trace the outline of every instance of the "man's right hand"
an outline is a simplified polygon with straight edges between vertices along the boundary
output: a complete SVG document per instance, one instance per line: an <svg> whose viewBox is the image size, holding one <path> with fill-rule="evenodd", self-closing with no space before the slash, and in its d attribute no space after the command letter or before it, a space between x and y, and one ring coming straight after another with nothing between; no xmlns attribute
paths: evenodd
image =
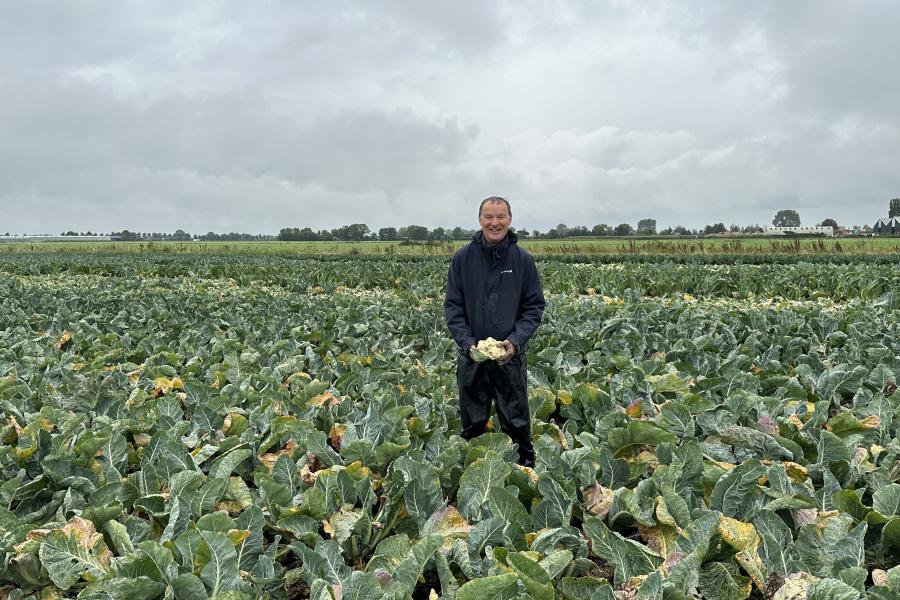
<svg viewBox="0 0 900 600"><path fill-rule="evenodd" d="M477 363L481 363L488 359L486 355L478 350L476 345L472 344L470 347L468 352L469 356L473 361Z"/></svg>

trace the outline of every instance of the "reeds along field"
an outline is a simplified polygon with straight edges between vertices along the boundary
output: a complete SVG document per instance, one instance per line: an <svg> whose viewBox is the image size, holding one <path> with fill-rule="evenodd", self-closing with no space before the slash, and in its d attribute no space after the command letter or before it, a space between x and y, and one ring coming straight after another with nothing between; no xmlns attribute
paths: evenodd
<svg viewBox="0 0 900 600"><path fill-rule="evenodd" d="M676 255L715 254L791 254L814 255L870 254L900 254L900 237L866 238L772 238L758 237L724 238L663 237L643 238L627 237L611 238L581 238L520 240L521 244L534 254L621 254ZM445 241L381 242L376 241L356 242L289 242L271 241L231 242L210 241L170 242L137 241L121 242L92 241L63 242L20 242L0 240L0 254L7 253L192 253L285 254L360 254L432 256L450 255L468 240Z"/></svg>

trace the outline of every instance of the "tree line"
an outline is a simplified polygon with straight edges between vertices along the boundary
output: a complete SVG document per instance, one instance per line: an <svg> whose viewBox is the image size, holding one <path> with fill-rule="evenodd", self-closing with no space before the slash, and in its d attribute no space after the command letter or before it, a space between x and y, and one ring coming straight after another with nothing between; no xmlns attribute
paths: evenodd
<svg viewBox="0 0 900 600"><path fill-rule="evenodd" d="M449 241L470 239L477 230L458 227L451 228L437 227L431 229L421 225L409 225L401 227L383 227L373 231L367 224L357 223L330 229L323 229L316 231L309 227L286 227L281 229L277 235L242 233L222 233L190 234L180 229L173 233L120 231L109 233L111 238L124 241L318 241ZM747 234L763 233L766 229L758 224L746 225L715 223L699 228L690 228L679 225L658 230L656 219L646 218L638 221L636 227L626 222L614 226L603 223L588 227L584 225L570 226L561 223L545 231L511 228L522 239L559 239L585 237L666 236L695 236L726 233ZM792 209L783 209L776 212L772 220L774 227L798 227L802 224L799 213ZM889 200L888 217L900 217L900 197ZM827 218L817 225L838 229L840 225L833 219ZM103 235L90 232L80 233L70 230L59 235L64 236L86 236Z"/></svg>
<svg viewBox="0 0 900 600"><path fill-rule="evenodd" d="M324 229L316 231L309 227L299 228L282 228L277 235L277 240L286 241L440 241L469 240L477 230L458 227L451 228L437 227L431 229L421 225L410 225L402 227L383 227L375 231L365 224L356 223L328 230ZM764 228L759 225L742 226L734 224L726 227L723 223L710 224L702 228L694 229L681 226L670 227L657 231L656 219L641 219L635 227L627 223L623 223L613 226L606 224L599 224L589 228L583 225L571 226L562 223L545 231L511 228L522 239L561 239L583 237L614 237L633 236L682 235L687 236L731 232L750 234L763 232Z"/></svg>

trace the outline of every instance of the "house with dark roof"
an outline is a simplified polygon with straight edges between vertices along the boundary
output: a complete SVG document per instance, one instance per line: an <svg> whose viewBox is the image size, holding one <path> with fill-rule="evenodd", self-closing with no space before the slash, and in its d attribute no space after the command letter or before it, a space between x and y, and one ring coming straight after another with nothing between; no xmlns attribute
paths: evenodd
<svg viewBox="0 0 900 600"><path fill-rule="evenodd" d="M900 235L900 218L896 217L891 217L887 219L879 219L873 226L872 231L873 235L884 236Z"/></svg>

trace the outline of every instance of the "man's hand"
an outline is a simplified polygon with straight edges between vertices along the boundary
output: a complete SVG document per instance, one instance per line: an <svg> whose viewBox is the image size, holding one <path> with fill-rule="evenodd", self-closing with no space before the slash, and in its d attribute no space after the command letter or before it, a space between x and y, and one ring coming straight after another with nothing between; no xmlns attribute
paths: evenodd
<svg viewBox="0 0 900 600"><path fill-rule="evenodd" d="M513 343L508 340L504 340L500 343L502 343L506 350L506 355L496 361L500 365L505 365L517 352L516 348Z"/></svg>
<svg viewBox="0 0 900 600"><path fill-rule="evenodd" d="M486 354L478 350L477 346L473 344L469 348L468 352L469 356L473 361L477 363L481 363L487 360L488 358Z"/></svg>

